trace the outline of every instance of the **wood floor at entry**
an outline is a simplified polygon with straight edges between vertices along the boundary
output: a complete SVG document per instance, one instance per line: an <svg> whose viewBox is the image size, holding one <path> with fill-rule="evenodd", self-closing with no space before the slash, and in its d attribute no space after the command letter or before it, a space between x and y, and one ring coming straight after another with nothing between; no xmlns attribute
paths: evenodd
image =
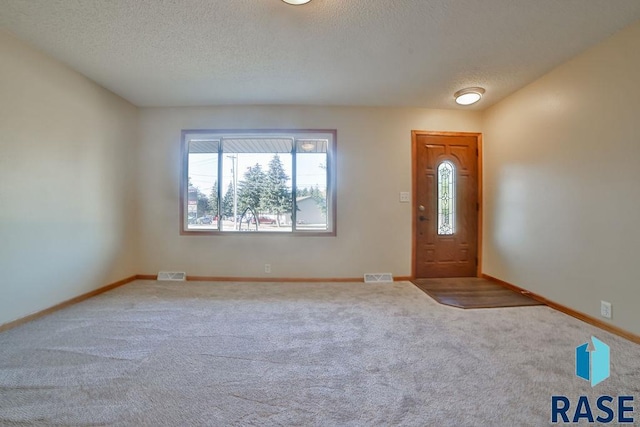
<svg viewBox="0 0 640 427"><path fill-rule="evenodd" d="M443 304L466 309L473 308L488 308L509 307L543 305L543 304L527 296L506 288L495 283L482 278L469 278L452 278L418 279L413 280L413 283L420 289L440 303Z"/></svg>

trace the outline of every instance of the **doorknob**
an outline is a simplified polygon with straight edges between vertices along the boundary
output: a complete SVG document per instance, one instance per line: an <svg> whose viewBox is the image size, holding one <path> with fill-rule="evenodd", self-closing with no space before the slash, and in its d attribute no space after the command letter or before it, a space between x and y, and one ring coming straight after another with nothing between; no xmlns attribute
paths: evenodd
<svg viewBox="0 0 640 427"><path fill-rule="evenodd" d="M418 210L422 212L425 211L425 207L423 205L419 205Z"/></svg>

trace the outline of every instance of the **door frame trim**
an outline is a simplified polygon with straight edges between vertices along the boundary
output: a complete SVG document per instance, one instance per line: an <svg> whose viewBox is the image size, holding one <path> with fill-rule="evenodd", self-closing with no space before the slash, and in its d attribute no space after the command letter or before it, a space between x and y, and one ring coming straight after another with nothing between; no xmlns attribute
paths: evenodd
<svg viewBox="0 0 640 427"><path fill-rule="evenodd" d="M433 131L423 130L411 130L412 148L411 155L412 177L412 211L411 218L412 222L411 231L412 235L411 274L412 279L416 279L416 247L417 241L416 237L417 231L417 179L418 175L417 166L418 161L417 156L417 136L475 136L477 141L477 147L478 151L477 160L477 181L478 187L477 191L479 208L477 218L478 222L477 249L477 255L478 261L476 271L476 276L481 278L482 270L482 244L483 230L482 226L483 222L483 171L482 167L483 163L483 156L482 133L478 132Z"/></svg>

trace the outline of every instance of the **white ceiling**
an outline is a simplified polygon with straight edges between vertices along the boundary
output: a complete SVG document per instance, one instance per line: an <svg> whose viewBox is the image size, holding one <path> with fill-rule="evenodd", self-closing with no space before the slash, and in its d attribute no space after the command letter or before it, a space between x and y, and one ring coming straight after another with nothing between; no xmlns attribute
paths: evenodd
<svg viewBox="0 0 640 427"><path fill-rule="evenodd" d="M432 107L484 109L568 59L640 18L640 0L313 0L305 6L290 6L278 0L0 0L0 27L44 51L138 106L178 106L244 104L283 104ZM488 90L482 102L472 107L457 107L451 94L465 86L483 86Z"/></svg>

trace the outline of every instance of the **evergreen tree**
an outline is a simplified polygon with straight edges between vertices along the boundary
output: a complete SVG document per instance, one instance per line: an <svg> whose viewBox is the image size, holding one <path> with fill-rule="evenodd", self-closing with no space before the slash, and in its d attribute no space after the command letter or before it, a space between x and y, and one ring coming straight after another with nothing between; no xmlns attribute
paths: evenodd
<svg viewBox="0 0 640 427"><path fill-rule="evenodd" d="M280 159L279 155L275 154L269 163L269 168L266 175L266 178L260 203L260 207L265 211L276 215L276 220L279 227L280 225L280 214L291 210L292 202L292 197L291 192L287 186L288 176L285 172L284 167Z"/></svg>
<svg viewBox="0 0 640 427"><path fill-rule="evenodd" d="M214 216L218 216L218 207L219 203L218 192L218 181L216 180L211 190L211 192L209 196L209 204L211 209Z"/></svg>
<svg viewBox="0 0 640 427"><path fill-rule="evenodd" d="M221 210L221 214L226 217L233 217L234 209L234 192L233 183L230 182L227 190L223 198L222 203Z"/></svg>
<svg viewBox="0 0 640 427"><path fill-rule="evenodd" d="M266 181L266 174L264 173L260 164L256 163L253 167L250 167L245 171L243 179L238 186L238 212L242 212L247 208L251 208L258 213L261 205L261 200L264 192Z"/></svg>

